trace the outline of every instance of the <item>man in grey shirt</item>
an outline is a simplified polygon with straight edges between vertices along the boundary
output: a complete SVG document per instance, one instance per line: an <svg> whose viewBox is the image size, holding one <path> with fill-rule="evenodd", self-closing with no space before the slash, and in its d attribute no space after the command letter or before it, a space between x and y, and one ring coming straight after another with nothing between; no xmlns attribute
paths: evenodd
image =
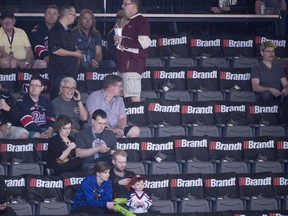
<svg viewBox="0 0 288 216"><path fill-rule="evenodd" d="M80 131L81 127L81 122L83 122L87 121L88 117L88 112L85 107L81 99L81 97L80 93L76 88L76 81L74 78L70 77L66 77L61 80L60 85L60 95L54 99L51 103L56 116L57 117L60 115L65 115L71 118L72 122L73 122L72 129L72 135L74 135Z"/></svg>
<svg viewBox="0 0 288 216"><path fill-rule="evenodd" d="M277 100L284 100L288 93L288 82L285 73L284 69L274 63L273 61L275 57L275 51L276 45L269 41L268 41L261 44L260 48L260 52L263 58L261 62L257 65L252 68L251 73L251 77L252 87L253 91L259 93L259 101L263 101L267 102Z"/></svg>

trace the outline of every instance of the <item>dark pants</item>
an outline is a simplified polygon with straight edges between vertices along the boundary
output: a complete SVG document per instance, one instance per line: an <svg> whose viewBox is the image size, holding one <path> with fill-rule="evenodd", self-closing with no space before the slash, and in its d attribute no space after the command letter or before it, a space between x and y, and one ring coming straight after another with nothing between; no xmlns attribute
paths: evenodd
<svg viewBox="0 0 288 216"><path fill-rule="evenodd" d="M76 172L80 171L82 160L81 158L77 157L74 158L63 164L59 165L58 166L54 168L54 175L55 175L66 172Z"/></svg>

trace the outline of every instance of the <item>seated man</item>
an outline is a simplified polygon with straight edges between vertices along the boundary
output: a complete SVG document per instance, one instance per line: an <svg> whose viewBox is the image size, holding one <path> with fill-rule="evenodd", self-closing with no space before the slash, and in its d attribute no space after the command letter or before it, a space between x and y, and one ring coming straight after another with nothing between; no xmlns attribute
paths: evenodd
<svg viewBox="0 0 288 216"><path fill-rule="evenodd" d="M79 16L77 25L74 29L77 36L76 37L77 48L83 52L84 56L80 63L80 66L85 69L90 68L97 68L100 70L105 70L114 69L116 66L115 62L111 60L106 60L102 61L103 56L102 49L102 41L100 32L96 28L96 24L94 15L92 11L88 9L83 9Z"/></svg>
<svg viewBox="0 0 288 216"><path fill-rule="evenodd" d="M46 62L42 60L33 60L34 57L30 42L24 30L15 27L16 20L12 11L6 10L1 12L1 17L0 40L0 51L3 58L0 59L0 68L20 68L22 69L27 68L46 68L47 66Z"/></svg>
<svg viewBox="0 0 288 216"><path fill-rule="evenodd" d="M127 153L123 150L116 150L113 154L112 162L114 166L110 171L110 178L112 182L113 192L113 198L127 198L129 193L128 185L131 180L131 177L136 174L135 173L131 171L125 170L125 169L127 162L127 157L128 157Z"/></svg>
<svg viewBox="0 0 288 216"><path fill-rule="evenodd" d="M31 138L48 138L52 137L53 133L53 128L55 121L55 115L51 104L49 100L40 94L44 88L41 77L37 75L32 75L29 85L29 91L22 97L17 100L18 107L20 114L20 121L23 126L28 130Z"/></svg>
<svg viewBox="0 0 288 216"><path fill-rule="evenodd" d="M48 43L48 35L50 30L54 25L57 21L59 16L59 10L57 6L55 5L48 5L45 11L44 16L44 21L41 22L36 25L32 30L29 36L30 36L30 40L35 54L36 59L41 59L45 61L48 65L49 60Z"/></svg>
<svg viewBox="0 0 288 216"><path fill-rule="evenodd" d="M82 170L88 172L89 172L90 168L94 166L97 161L104 161L110 164L111 158L110 151L116 148L116 138L113 132L105 129L107 122L107 115L104 110L98 109L93 112L91 121L91 125L87 128L82 130L77 134L76 139L76 156L82 158L83 158L82 163Z"/></svg>
<svg viewBox="0 0 288 216"><path fill-rule="evenodd" d="M268 41L261 44L260 48L260 52L263 58L261 62L257 65L252 68L251 73L251 77L252 87L253 91L259 93L259 101L263 101L267 102L277 100L283 100L287 96L288 92L288 82L285 74L285 70L279 66L273 63L275 56L275 51L276 45Z"/></svg>
<svg viewBox="0 0 288 216"><path fill-rule="evenodd" d="M108 123L107 127L115 133L117 137L139 137L140 133L139 127L135 126L127 126L127 117L125 109L125 105L122 97L120 96L122 88L122 78L116 75L109 75L104 78L103 83L103 89L94 92L90 94L88 98L86 103L89 114L91 116L95 109L103 109L107 113L108 117Z"/></svg>
<svg viewBox="0 0 288 216"><path fill-rule="evenodd" d="M70 77L66 77L61 80L60 85L60 95L51 102L54 111L57 118L60 115L64 115L69 116L73 123L72 126L72 134L74 134L78 133L81 128L81 121L87 121L88 117L88 112L85 107L81 99L81 97L80 93L76 88L76 81L74 78Z"/></svg>
<svg viewBox="0 0 288 216"><path fill-rule="evenodd" d="M6 88L0 83L0 134L0 138L17 139L24 139L29 138L29 134L27 130L26 129L22 127L18 127L20 124L20 120L17 107L16 101Z"/></svg>

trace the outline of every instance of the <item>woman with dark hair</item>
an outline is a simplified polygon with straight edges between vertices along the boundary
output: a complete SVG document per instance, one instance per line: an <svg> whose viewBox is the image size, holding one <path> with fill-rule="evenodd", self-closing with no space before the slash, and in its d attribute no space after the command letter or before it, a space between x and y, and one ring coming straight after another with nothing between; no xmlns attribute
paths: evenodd
<svg viewBox="0 0 288 216"><path fill-rule="evenodd" d="M81 159L75 156L75 152L76 144L74 143L74 139L70 136L72 124L72 120L68 116L60 115L56 120L54 127L54 129L57 134L50 138L49 143L47 157L47 175L55 175L64 172L80 171Z"/></svg>

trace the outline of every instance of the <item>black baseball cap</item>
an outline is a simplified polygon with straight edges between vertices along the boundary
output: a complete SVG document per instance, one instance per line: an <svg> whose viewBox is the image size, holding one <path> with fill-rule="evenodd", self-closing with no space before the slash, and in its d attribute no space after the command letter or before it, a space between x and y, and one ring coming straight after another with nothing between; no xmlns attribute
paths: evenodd
<svg viewBox="0 0 288 216"><path fill-rule="evenodd" d="M14 18L15 16L14 17L14 12L11 10L6 9L6 10L1 11L1 18L2 20L6 18Z"/></svg>

